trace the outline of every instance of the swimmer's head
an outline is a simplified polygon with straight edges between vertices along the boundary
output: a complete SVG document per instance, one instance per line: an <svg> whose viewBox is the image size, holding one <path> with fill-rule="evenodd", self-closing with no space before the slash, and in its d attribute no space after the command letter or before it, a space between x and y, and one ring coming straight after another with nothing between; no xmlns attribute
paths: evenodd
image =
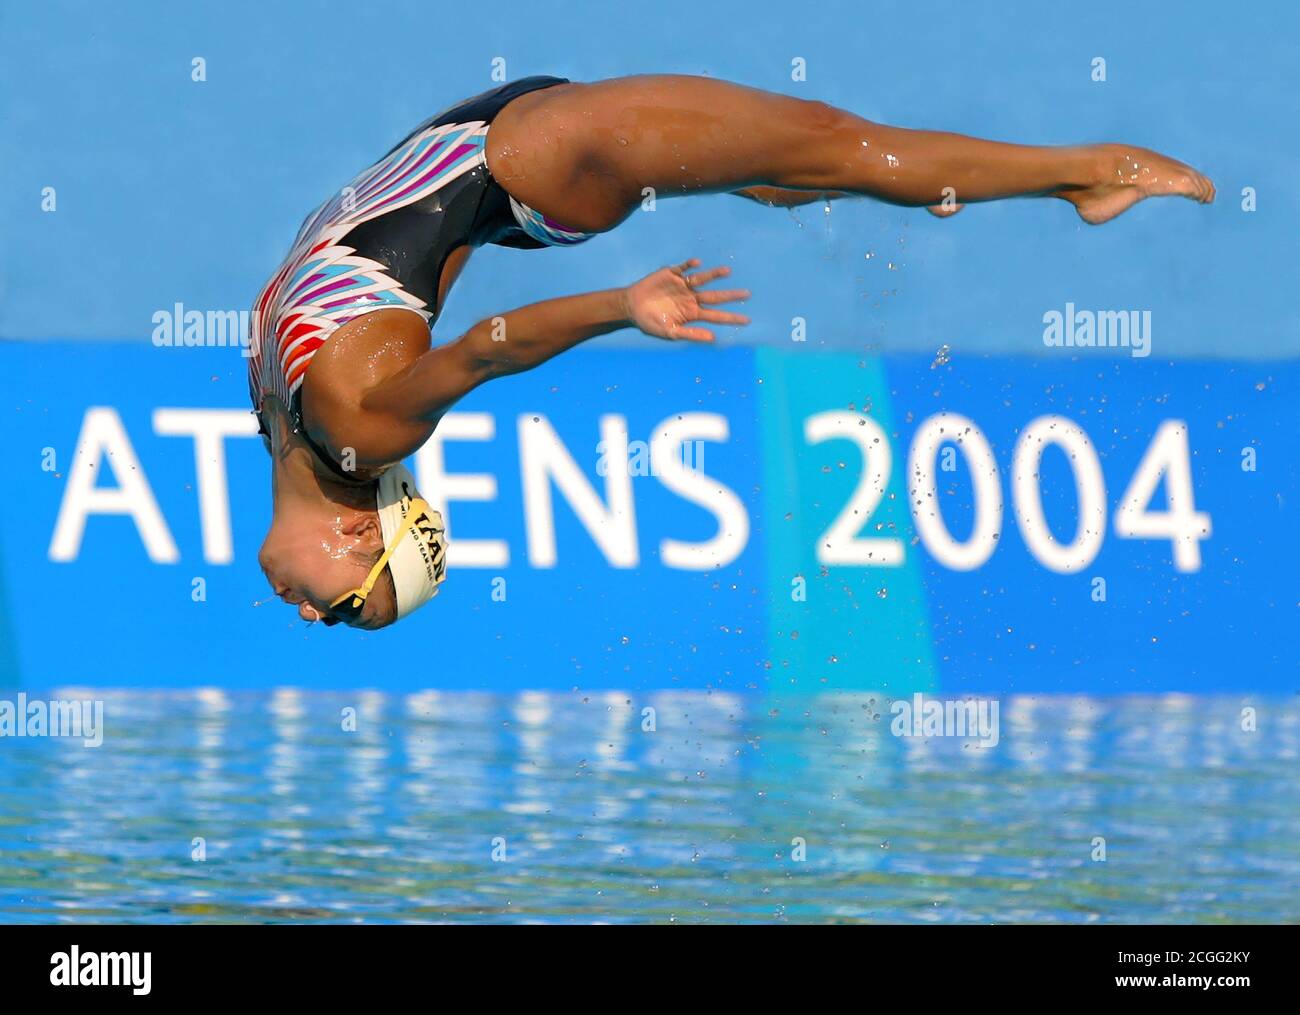
<svg viewBox="0 0 1300 1015"><path fill-rule="evenodd" d="M322 499L318 504L295 500L291 509L278 510L258 558L276 594L295 606L304 620L374 629L387 626L434 598L445 575L445 533L441 516L420 497L410 472L399 464L386 471L376 482L349 492L348 504Z"/></svg>
<svg viewBox="0 0 1300 1015"><path fill-rule="evenodd" d="M302 509L287 513L278 512L259 553L260 564L274 592L286 603L295 606L301 619L311 622L320 621L329 626L340 623L365 629L386 627L397 619L395 586L387 567L383 568L360 613L348 617L331 606L347 592L362 585L384 553L382 530L377 510L337 510L332 513L310 514Z"/></svg>
<svg viewBox="0 0 1300 1015"><path fill-rule="evenodd" d="M436 596L446 576L446 533L442 516L421 497L410 472L400 463L386 470L377 481L376 503L384 541L387 566L394 585L397 619L405 617Z"/></svg>

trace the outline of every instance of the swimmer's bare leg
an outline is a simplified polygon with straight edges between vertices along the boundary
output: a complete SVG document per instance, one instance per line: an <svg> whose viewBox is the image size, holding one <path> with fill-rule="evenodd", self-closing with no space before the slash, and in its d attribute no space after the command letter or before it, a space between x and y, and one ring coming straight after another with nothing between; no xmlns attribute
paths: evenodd
<svg viewBox="0 0 1300 1015"><path fill-rule="evenodd" d="M661 75L557 86L517 98L498 115L489 134L488 162L495 176L514 197L570 227L593 231L611 228L639 206L649 187L659 196L768 188L784 191L845 192L910 206L933 206L950 214L961 204L1026 196L1054 196L1071 202L1086 222L1102 223L1149 196L1182 196L1204 203L1214 199L1213 183L1188 165L1139 147L1115 144L1063 147L1020 146L960 135L879 125L830 106L702 77Z"/></svg>
<svg viewBox="0 0 1300 1015"><path fill-rule="evenodd" d="M801 206L816 202L824 202L854 196L842 191L812 190L796 190L770 186L759 185L740 189L730 192L738 196L743 197L766 206L788 208Z"/></svg>
<svg viewBox="0 0 1300 1015"><path fill-rule="evenodd" d="M816 202L827 202L843 198L857 196L841 191L817 191L795 190L767 186L755 186L732 191L733 194L770 207L793 208ZM960 211L965 206L955 200L936 205L928 206L927 210L937 217L946 218Z"/></svg>

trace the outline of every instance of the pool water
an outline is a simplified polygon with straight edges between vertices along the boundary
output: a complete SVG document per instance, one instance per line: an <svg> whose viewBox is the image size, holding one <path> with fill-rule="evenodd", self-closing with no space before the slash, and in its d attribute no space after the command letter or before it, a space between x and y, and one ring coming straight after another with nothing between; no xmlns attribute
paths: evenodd
<svg viewBox="0 0 1300 1015"><path fill-rule="evenodd" d="M0 738L0 922L485 921L1275 922L1300 920L1300 702L1294 699L1011 697L1001 699L999 741L893 736L888 698L845 694L781 702L715 693L344 694L303 691L90 692L61 689L46 697L98 697L104 701L105 742L95 749L71 739Z"/></svg>

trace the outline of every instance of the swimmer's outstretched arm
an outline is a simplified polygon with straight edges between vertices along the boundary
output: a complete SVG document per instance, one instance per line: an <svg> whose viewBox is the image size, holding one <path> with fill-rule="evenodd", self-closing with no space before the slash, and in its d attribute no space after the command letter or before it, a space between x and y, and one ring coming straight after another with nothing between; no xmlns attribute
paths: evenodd
<svg viewBox="0 0 1300 1015"><path fill-rule="evenodd" d="M530 370L590 338L634 326L649 336L672 340L711 342L715 335L700 323L741 326L750 322L746 315L716 308L720 304L742 301L750 295L745 289L705 290L701 286L731 274L727 266L698 271L698 258L659 270L628 287L547 300L481 321L456 341L429 350L409 366L376 385L362 397L362 408L400 422L415 421L435 422L460 398L489 379Z"/></svg>

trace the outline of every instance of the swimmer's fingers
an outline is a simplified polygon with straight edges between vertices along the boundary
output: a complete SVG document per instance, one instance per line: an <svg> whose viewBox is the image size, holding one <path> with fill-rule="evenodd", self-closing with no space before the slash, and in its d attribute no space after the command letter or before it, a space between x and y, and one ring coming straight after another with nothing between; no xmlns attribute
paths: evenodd
<svg viewBox="0 0 1300 1015"><path fill-rule="evenodd" d="M699 258L692 258L678 264L669 266L668 270L681 277L685 277L686 271L699 265L702 263Z"/></svg>
<svg viewBox="0 0 1300 1015"><path fill-rule="evenodd" d="M741 289L733 289L731 290L712 290L700 291L695 294L698 304L716 304L748 300L751 294L749 290Z"/></svg>
<svg viewBox="0 0 1300 1015"><path fill-rule="evenodd" d="M701 309L697 317L698 320L705 321L710 323L743 326L750 323L750 318L746 315L736 312Z"/></svg>
<svg viewBox="0 0 1300 1015"><path fill-rule="evenodd" d="M731 270L728 266L720 266L685 276L685 280L691 288L697 288L715 280L729 275ZM693 264L700 264L699 260L695 259Z"/></svg>
<svg viewBox="0 0 1300 1015"><path fill-rule="evenodd" d="M667 337L672 340L682 340L705 343L711 343L716 339L712 332L705 328L682 325L675 325L668 329Z"/></svg>

